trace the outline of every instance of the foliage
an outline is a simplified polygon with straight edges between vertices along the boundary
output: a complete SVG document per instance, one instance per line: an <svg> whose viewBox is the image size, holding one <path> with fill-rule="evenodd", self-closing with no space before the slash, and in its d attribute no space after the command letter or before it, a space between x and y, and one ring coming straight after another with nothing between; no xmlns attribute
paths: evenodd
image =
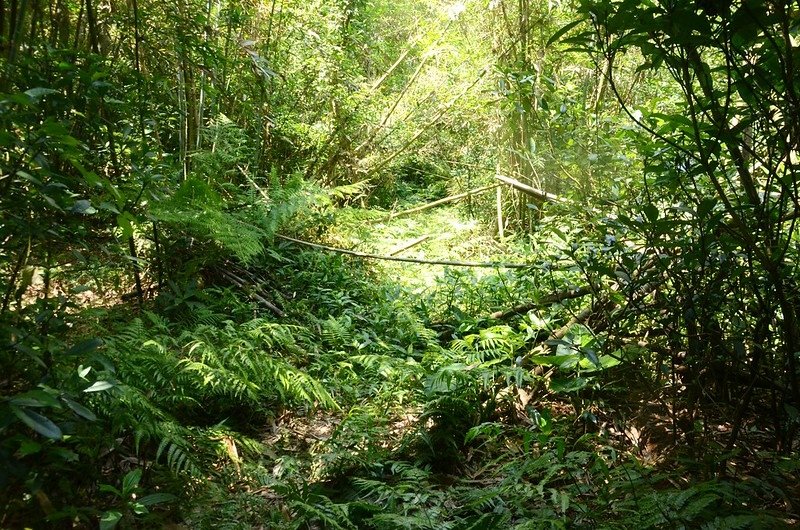
<svg viewBox="0 0 800 530"><path fill-rule="evenodd" d="M786 2L519 2L223 0L206 2L12 0L0 9L0 520L2 527L81 526L144 528L181 524L199 528L772 528L797 524L799 401L797 251L797 7ZM527 264L525 268L435 268L424 264L374 262L308 247L298 239L373 252ZM560 196L548 205L506 188L397 221L386 214L493 183L503 173Z"/></svg>

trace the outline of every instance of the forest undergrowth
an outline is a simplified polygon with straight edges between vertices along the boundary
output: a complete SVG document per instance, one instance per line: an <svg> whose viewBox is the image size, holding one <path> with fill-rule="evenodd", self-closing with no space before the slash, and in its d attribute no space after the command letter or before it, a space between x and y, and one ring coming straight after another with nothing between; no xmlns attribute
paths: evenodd
<svg viewBox="0 0 800 530"><path fill-rule="evenodd" d="M753 435L732 453L724 450L725 423L694 426L688 433L675 426L667 396L681 389L654 383L665 360L635 344L610 351L601 335L574 319L582 310L580 298L548 302L549 295L576 289L584 274L569 256L571 246L555 244L565 229L555 216L542 219L538 252L525 270L467 270L409 263L387 265L276 241L257 260L204 270L204 284L173 285L132 316L129 302L65 311L63 319L82 323L69 335L106 337L71 348L83 360L70 380L60 386L89 397L84 406L44 383L10 401L63 417L64 442L10 441L20 467L44 458L56 463L39 476L40 494L5 507L17 515L2 524L13 528L43 509L50 524L99 520L106 526L145 527L175 521L192 528L678 528L773 528L791 524L797 496L797 460L759 445L757 415L747 420ZM484 254L475 254L475 241L491 237L484 226L468 220L466 208L450 207L411 223L422 234L457 222L469 229L433 243L418 256L487 260L515 258L514 252L483 244ZM381 212L344 210L321 240L351 249L356 244L380 253L396 244ZM256 288L281 308L281 317L246 294ZM97 467L78 482L73 477L76 463L89 461ZM364 216L381 226L365 241ZM48 423L41 414L30 422L39 433ZM231 285L229 274L250 279L247 286ZM523 310L497 314L538 299Z"/></svg>
<svg viewBox="0 0 800 530"><path fill-rule="evenodd" d="M772 528L791 524L798 506L797 458L770 450L768 426L748 410L741 444L729 451L724 446L731 427L723 407L687 427L673 408L682 404L684 389L668 366L676 361L646 343L648 321L628 323L634 342L607 333L610 318L625 318L626 312L596 311L619 286L591 275L604 272L603 259L614 260L629 250L607 236L619 219L608 217L600 231L553 208L532 237L510 236L501 241L462 204L428 211L410 218L387 219L388 210L334 205L358 189L325 191L298 181L269 189L273 206L242 195L263 213L243 219L207 216L198 229L171 210L178 233L203 234L222 250L214 256L198 249L196 267L182 279L171 280L140 308L122 299L71 301L60 293L61 305L41 315L47 300L20 300L19 329L40 329L43 317L50 324L44 339L60 343L26 349L34 335L18 336L17 350L48 367L45 378L5 401L6 422L17 417L17 434L2 443L10 471L7 477L3 527L19 527L39 519L49 524L142 527L178 522L192 528L673 528ZM462 268L412 263L378 262L261 238L276 225L284 232L336 246L384 254L423 234L431 237L402 255L487 262L527 260L527 269ZM193 196L183 207L208 211L217 193L198 182L189 182L175 196ZM74 274L67 270L52 275L54 293ZM230 237L228 229L246 222L252 237ZM638 301L634 294L615 301L620 306ZM37 352L58 351L53 362ZM320 217L326 219L326 231L316 230Z"/></svg>
<svg viewBox="0 0 800 530"><path fill-rule="evenodd" d="M800 16L796 3L766 0L724 2L359 0L81 0L0 1L0 528L531 529L572 528L782 528L800 525L800 82L796 72Z"/></svg>

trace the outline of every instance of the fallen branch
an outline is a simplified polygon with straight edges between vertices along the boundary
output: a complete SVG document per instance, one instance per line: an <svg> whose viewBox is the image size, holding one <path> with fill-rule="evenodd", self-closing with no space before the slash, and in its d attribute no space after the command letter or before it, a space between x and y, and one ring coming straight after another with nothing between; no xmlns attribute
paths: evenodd
<svg viewBox="0 0 800 530"><path fill-rule="evenodd" d="M492 262L470 262L439 260L428 260L407 258L392 256L384 256L337 248L301 240L279 234L275 234L278 238L308 247L362 258L411 263L433 265L438 265L460 267L489 268L508 268L517 269L530 268L531 264Z"/></svg>
<svg viewBox="0 0 800 530"><path fill-rule="evenodd" d="M249 284L246 281L229 271L222 269L219 272L235 285L245 290L250 297L263 304L278 317L284 317L285 313L274 304L257 291Z"/></svg>
<svg viewBox="0 0 800 530"><path fill-rule="evenodd" d="M562 203L566 200L558 196L530 186L510 177L497 174L495 178L508 185L522 192L547 202L556 203Z"/></svg>
<svg viewBox="0 0 800 530"><path fill-rule="evenodd" d="M399 212L390 214L384 221L386 221L416 213L444 204L452 202L477 194L496 188L500 184L494 184L478 188L444 198L413 208Z"/></svg>
<svg viewBox="0 0 800 530"><path fill-rule="evenodd" d="M590 307L585 309L571 319L563 326L555 331L548 337L547 341L557 341L563 339L567 334L572 326L576 324L582 324L587 321L590 316L595 312L594 308Z"/></svg>
<svg viewBox="0 0 800 530"><path fill-rule="evenodd" d="M571 299L579 298L591 294L592 290L587 285L582 287L561 291L544 297L534 301L529 301L505 310L495 312L490 315L490 318L496 320L502 320L514 315L526 313L533 309L549 306L549 305Z"/></svg>
<svg viewBox="0 0 800 530"><path fill-rule="evenodd" d="M394 256L419 244L425 241L431 237L429 235L425 235L415 239L408 243L402 245L389 252L389 256Z"/></svg>

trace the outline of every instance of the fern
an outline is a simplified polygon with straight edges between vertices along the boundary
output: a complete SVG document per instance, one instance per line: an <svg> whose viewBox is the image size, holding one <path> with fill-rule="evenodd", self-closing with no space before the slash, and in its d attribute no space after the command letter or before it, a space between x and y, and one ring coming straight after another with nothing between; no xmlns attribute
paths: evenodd
<svg viewBox="0 0 800 530"><path fill-rule="evenodd" d="M430 518L432 514L409 515L405 515L390 513L376 515L371 519L376 528L396 529L417 530L440 530L445 530L453 528L453 523Z"/></svg>
<svg viewBox="0 0 800 530"><path fill-rule="evenodd" d="M503 358L513 358L516 352L524 343L523 336L515 332L508 326L495 326L481 330L476 334L468 335L462 339L455 339L451 345L451 350L463 356L466 362L483 362L494 359Z"/></svg>
<svg viewBox="0 0 800 530"><path fill-rule="evenodd" d="M772 524L778 523L778 521L773 520L762 515L728 515L730 516L717 517L712 521L703 524L701 528L704 530L736 530L746 528L751 528L758 527L767 528Z"/></svg>
<svg viewBox="0 0 800 530"><path fill-rule="evenodd" d="M153 212L158 220L184 231L191 236L217 244L221 250L234 255L240 261L245 264L250 263L263 252L267 233L252 222L246 212L232 213L213 208L212 203L206 204L193 203L183 204L174 199L157 204Z"/></svg>
<svg viewBox="0 0 800 530"><path fill-rule="evenodd" d="M291 329L257 320L244 325L245 334L240 334L230 322L223 330L201 326L191 333L185 334L184 339L190 336L201 337L186 343L183 347L185 357L181 361L182 370L193 373L197 387L206 389L216 395L227 395L256 404L269 396L270 389L274 388L282 401L298 400L302 403L312 405L316 402L325 407L337 408L335 401L319 382L280 358L281 352L278 347L282 345L298 347L291 339Z"/></svg>
<svg viewBox="0 0 800 530"><path fill-rule="evenodd" d="M346 313L337 319L331 316L320 322L322 339L327 346L334 349L341 349L353 346L356 341L351 318Z"/></svg>
<svg viewBox="0 0 800 530"><path fill-rule="evenodd" d="M206 475L220 459L239 465L230 448L232 442L245 453L254 455L262 453L260 444L222 427L193 427L186 423L187 416L196 422L202 404L237 405L256 411L271 403L299 403L334 408L338 406L321 383L281 357L302 358L305 352L294 338L309 335L304 329L256 319L237 325L229 321L221 327L200 325L176 335L171 324L154 314L144 313L147 321L136 319L107 341L108 354L116 361L119 383L114 394L98 396L98 411L113 420L114 433L131 434L137 451L152 447L155 459L177 474Z"/></svg>

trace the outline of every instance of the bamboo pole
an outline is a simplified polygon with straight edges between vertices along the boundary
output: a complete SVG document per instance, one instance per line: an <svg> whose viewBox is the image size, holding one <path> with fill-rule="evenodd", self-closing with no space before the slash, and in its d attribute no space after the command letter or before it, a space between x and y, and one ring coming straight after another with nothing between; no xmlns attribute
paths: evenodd
<svg viewBox="0 0 800 530"><path fill-rule="evenodd" d="M413 240L400 246L389 252L388 256L394 256L402 252L420 244L430 238L430 235L424 235Z"/></svg>
<svg viewBox="0 0 800 530"><path fill-rule="evenodd" d="M498 234L500 240L503 241L504 239L504 226L502 204L502 191L499 185L496 189L496 208L497 212Z"/></svg>
<svg viewBox="0 0 800 530"><path fill-rule="evenodd" d="M518 269L529 268L533 265L518 263L486 262L470 262L439 260L427 260L407 258L392 256L384 256L337 248L301 240L279 234L274 235L281 239L312 248L363 258L420 264L462 267L487 268L505 268Z"/></svg>
<svg viewBox="0 0 800 530"><path fill-rule="evenodd" d="M477 194L499 187L499 184L493 184L479 188L478 188L431 202L423 205L399 212L391 214L386 218L381 221L388 221L400 217L416 213L444 204L452 202Z"/></svg>
<svg viewBox="0 0 800 530"><path fill-rule="evenodd" d="M522 192L547 202L556 203L561 203L565 202L565 199L545 191L534 188L515 179L503 175L497 174L495 178L508 185Z"/></svg>
<svg viewBox="0 0 800 530"><path fill-rule="evenodd" d="M532 309L544 307L556 303L571 299L579 298L591 294L593 290L588 286L584 286L562 291L543 297L538 300L522 303L512 308L495 312L490 315L490 318L496 320L502 320L516 314L522 314Z"/></svg>
<svg viewBox="0 0 800 530"><path fill-rule="evenodd" d="M372 176L380 170L384 168L396 158L403 153L423 135L431 128L436 125L447 112L464 96L485 77L490 68L484 68L481 72L474 80L474 81L446 104L440 108L439 112L410 139L403 144L399 149L390 154L375 166L368 171L368 176Z"/></svg>

